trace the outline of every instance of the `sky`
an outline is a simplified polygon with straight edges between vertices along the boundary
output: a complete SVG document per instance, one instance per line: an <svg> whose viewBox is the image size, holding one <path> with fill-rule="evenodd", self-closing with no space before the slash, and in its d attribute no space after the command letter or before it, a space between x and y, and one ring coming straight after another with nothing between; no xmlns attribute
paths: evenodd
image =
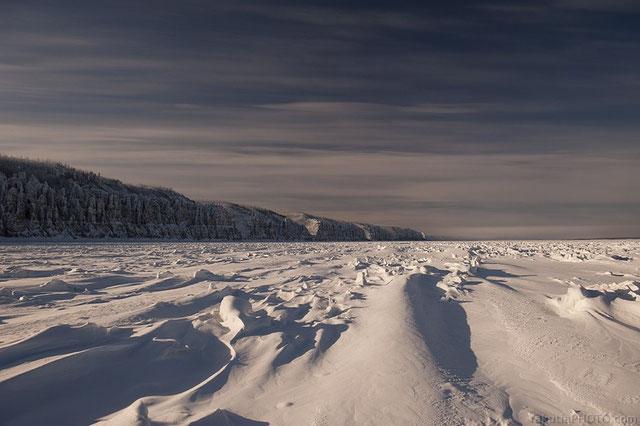
<svg viewBox="0 0 640 426"><path fill-rule="evenodd" d="M581 0L401 2L382 1L98 0L92 1L0 0L0 153L59 161L132 183L170 187L197 200L223 200L270 208L287 214L300 211L348 220L413 227L433 236L453 238L575 238L640 237L640 2L636 0Z"/></svg>

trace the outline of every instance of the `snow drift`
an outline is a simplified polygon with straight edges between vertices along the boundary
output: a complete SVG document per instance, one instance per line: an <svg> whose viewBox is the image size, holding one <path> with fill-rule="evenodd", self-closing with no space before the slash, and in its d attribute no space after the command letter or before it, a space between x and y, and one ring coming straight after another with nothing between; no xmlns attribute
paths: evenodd
<svg viewBox="0 0 640 426"><path fill-rule="evenodd" d="M111 425L179 424L222 425L357 424L496 425L578 423L636 424L640 413L640 298L640 241L423 243L365 243L85 243L0 245L0 257L4 263L0 300L0 425L101 423Z"/></svg>

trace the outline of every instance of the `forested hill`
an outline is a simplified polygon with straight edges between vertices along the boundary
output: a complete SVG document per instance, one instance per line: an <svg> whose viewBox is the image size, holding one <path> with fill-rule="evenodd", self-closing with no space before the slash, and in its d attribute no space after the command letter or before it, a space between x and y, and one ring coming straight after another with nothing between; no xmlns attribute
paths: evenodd
<svg viewBox="0 0 640 426"><path fill-rule="evenodd" d="M210 240L267 240L300 241L414 240L425 239L422 233L411 229L345 222L305 215L289 217L268 210L221 202L203 203L194 201L172 190L130 185L89 172L79 170L60 164L0 156L0 236L8 237L127 238L156 238Z"/></svg>

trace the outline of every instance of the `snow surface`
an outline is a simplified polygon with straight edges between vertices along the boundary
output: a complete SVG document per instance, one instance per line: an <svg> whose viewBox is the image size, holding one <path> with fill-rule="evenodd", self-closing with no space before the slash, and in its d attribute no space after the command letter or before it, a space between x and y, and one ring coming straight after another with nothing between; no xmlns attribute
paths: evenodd
<svg viewBox="0 0 640 426"><path fill-rule="evenodd" d="M0 247L0 424L192 424L234 425L285 424L341 425L346 424L514 424L603 422L623 424L640 423L640 241L617 241L346 243L131 243L17 244Z"/></svg>

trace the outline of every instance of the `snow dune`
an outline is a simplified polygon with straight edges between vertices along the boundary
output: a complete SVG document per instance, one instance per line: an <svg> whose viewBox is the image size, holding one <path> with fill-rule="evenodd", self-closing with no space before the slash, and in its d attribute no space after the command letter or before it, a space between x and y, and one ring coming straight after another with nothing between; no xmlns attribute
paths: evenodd
<svg viewBox="0 0 640 426"><path fill-rule="evenodd" d="M530 424L595 421L621 424L640 423L640 241L636 241L526 242L419 242L378 245L371 243L156 243L21 245L0 245L0 409L0 425L53 424L193 424L197 425L330 424Z"/></svg>

